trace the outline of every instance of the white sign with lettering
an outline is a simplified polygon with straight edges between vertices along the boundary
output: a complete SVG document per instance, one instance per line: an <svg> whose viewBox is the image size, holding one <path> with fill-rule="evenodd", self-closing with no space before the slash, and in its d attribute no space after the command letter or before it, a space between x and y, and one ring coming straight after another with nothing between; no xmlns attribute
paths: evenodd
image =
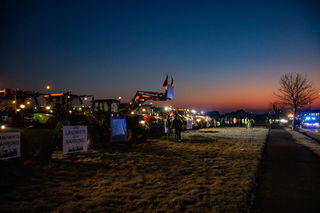
<svg viewBox="0 0 320 213"><path fill-rule="evenodd" d="M192 119L187 119L187 123L186 128L188 130L192 129L192 125L193 121Z"/></svg>
<svg viewBox="0 0 320 213"><path fill-rule="evenodd" d="M21 156L21 149L20 132L10 132L8 133L0 133L0 160L5 159L7 159L19 157Z"/></svg>
<svg viewBox="0 0 320 213"><path fill-rule="evenodd" d="M63 154L74 153L78 152L87 151L87 143L88 137L87 130L87 126L64 126L63 129Z"/></svg>

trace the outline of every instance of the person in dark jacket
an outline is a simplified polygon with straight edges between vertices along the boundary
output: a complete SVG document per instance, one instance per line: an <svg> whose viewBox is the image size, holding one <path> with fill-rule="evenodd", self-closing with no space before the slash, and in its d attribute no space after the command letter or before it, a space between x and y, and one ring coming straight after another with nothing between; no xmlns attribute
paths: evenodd
<svg viewBox="0 0 320 213"><path fill-rule="evenodd" d="M174 117L173 121L172 122L172 127L174 131L175 139L177 141L181 141L181 134L182 126L182 122L178 115L176 114Z"/></svg>

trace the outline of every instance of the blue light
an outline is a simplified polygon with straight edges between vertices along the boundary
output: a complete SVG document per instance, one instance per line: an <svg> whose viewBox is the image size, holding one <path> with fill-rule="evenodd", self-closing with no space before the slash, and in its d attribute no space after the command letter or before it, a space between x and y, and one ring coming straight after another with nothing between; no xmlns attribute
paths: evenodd
<svg viewBox="0 0 320 213"><path fill-rule="evenodd" d="M305 120L310 120L310 117L306 117Z"/></svg>

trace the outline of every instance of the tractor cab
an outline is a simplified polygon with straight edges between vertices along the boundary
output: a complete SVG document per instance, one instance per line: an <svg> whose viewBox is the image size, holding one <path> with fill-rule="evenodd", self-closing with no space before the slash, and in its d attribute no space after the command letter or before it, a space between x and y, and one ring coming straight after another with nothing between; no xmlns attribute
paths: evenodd
<svg viewBox="0 0 320 213"><path fill-rule="evenodd" d="M88 97L93 97L91 96L81 95L71 94L71 92L67 92L65 93L57 93L47 94L43 95L45 102L42 108L49 113L57 115L60 119L65 120L70 120L77 115L82 115L87 111L86 108L87 108L84 104L84 100L87 100Z"/></svg>
<svg viewBox="0 0 320 213"><path fill-rule="evenodd" d="M93 113L99 113L106 114L110 116L117 115L119 114L120 104L119 100L111 99L95 99L97 100L93 100L92 105L92 109Z"/></svg>
<svg viewBox="0 0 320 213"><path fill-rule="evenodd" d="M110 118L113 116L119 116L120 103L119 100L113 99L97 99L92 101L92 112L95 117L96 117L100 124L102 126L106 129L109 129L110 127Z"/></svg>
<svg viewBox="0 0 320 213"><path fill-rule="evenodd" d="M27 91L23 91L19 89L9 89L5 88L7 89L0 90L0 111L1 121L2 125L20 127L46 123L50 116L42 112L38 99L40 95L39 93Z"/></svg>

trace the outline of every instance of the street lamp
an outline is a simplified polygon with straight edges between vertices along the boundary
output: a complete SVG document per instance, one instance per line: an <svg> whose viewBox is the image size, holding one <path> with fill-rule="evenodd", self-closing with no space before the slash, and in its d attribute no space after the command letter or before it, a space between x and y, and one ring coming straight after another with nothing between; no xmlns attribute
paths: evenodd
<svg viewBox="0 0 320 213"><path fill-rule="evenodd" d="M48 92L49 94L50 92L51 86L50 85L46 85L46 87L45 87Z"/></svg>

